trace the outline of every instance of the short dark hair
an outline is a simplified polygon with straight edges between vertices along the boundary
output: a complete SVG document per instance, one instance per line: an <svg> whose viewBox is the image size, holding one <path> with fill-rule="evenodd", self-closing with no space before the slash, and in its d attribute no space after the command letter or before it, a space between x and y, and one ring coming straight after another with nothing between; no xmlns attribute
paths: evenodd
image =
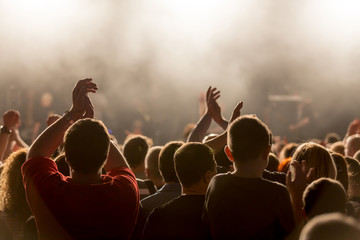
<svg viewBox="0 0 360 240"><path fill-rule="evenodd" d="M88 119L82 119L74 123L66 132L64 138L64 145L65 153L67 161L72 169L77 172L86 174L99 172L105 163L108 155L110 143L109 136L106 128L102 122L100 121L87 118Z"/></svg>
<svg viewBox="0 0 360 240"><path fill-rule="evenodd" d="M54 161L56 164L59 172L63 174L65 176L70 176L70 172L68 164L66 161L66 157L64 153L63 153L59 155L54 159Z"/></svg>
<svg viewBox="0 0 360 240"><path fill-rule="evenodd" d="M343 186L347 193L348 190L349 180L347 165L347 163L344 157L340 154L333 152L332 151L331 156L333 159L336 167L337 173L336 181L337 179Z"/></svg>
<svg viewBox="0 0 360 240"><path fill-rule="evenodd" d="M305 190L303 194L303 200L304 210L309 219L324 213L329 213L336 212L345 213L346 207L346 203L347 199L345 190L343 186L337 181L329 178L320 178L311 183Z"/></svg>
<svg viewBox="0 0 360 240"><path fill-rule="evenodd" d="M201 179L205 175L207 171L214 171L216 166L212 149L208 146L204 144L191 142L192 143L187 143L180 147L176 152L174 156L175 164L175 169L179 180L182 185L186 187L190 187L194 184L198 183Z"/></svg>
<svg viewBox="0 0 360 240"><path fill-rule="evenodd" d="M341 141L341 139L339 135L337 133L331 132L332 133L327 133L324 140L326 142L324 143L330 144L340 141Z"/></svg>
<svg viewBox="0 0 360 240"><path fill-rule="evenodd" d="M131 135L130 137L125 140L123 147L123 152L124 156L128 163L131 168L137 167L138 166L143 163L144 163L146 154L147 154L149 147L148 138L142 135Z"/></svg>
<svg viewBox="0 0 360 240"><path fill-rule="evenodd" d="M179 181L176 174L174 166L174 155L175 153L184 143L180 141L172 141L168 143L162 148L162 149L159 156L159 169L163 177L165 182L179 182Z"/></svg>
<svg viewBox="0 0 360 240"><path fill-rule="evenodd" d="M228 132L228 136L227 143L230 150L234 158L234 161L247 161L258 157L267 147L271 145L271 133L268 127L259 119L253 115L245 115L238 118L233 122L230 125Z"/></svg>

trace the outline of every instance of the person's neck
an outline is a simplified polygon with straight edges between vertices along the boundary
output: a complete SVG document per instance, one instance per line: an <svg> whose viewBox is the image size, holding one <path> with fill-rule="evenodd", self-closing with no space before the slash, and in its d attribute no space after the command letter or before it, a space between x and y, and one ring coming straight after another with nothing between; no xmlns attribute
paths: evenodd
<svg viewBox="0 0 360 240"><path fill-rule="evenodd" d="M72 171L70 173L70 177L72 178L75 183L82 184L95 184L100 183L102 182L101 173L89 174L85 174Z"/></svg>
<svg viewBox="0 0 360 240"><path fill-rule="evenodd" d="M132 168L131 169L135 175L136 177L137 178L142 179L146 179L145 169L145 165L143 164L141 164L137 166Z"/></svg>
<svg viewBox="0 0 360 240"><path fill-rule="evenodd" d="M207 187L205 187L201 185L194 185L190 187L186 187L182 186L182 195L205 195L206 193Z"/></svg>
<svg viewBox="0 0 360 240"><path fill-rule="evenodd" d="M261 164L254 164L254 162L248 162L236 163L235 161L234 167L235 171L230 174L240 177L245 178L261 178L263 173L264 169L259 166Z"/></svg>
<svg viewBox="0 0 360 240"><path fill-rule="evenodd" d="M158 189L162 187L164 184L164 182L162 178L161 179L155 178L151 179L151 180Z"/></svg>

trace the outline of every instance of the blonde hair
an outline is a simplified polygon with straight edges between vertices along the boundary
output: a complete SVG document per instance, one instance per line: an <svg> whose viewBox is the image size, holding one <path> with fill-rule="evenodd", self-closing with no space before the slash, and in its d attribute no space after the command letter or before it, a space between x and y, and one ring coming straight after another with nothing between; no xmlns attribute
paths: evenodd
<svg viewBox="0 0 360 240"><path fill-rule="evenodd" d="M296 150L293 156L293 159L299 161L306 160L306 164L308 168L314 168L314 178L317 179L323 177L331 178L332 179L336 179L336 166L328 150L322 146L316 143L312 142L308 142L300 145Z"/></svg>
<svg viewBox="0 0 360 240"><path fill-rule="evenodd" d="M5 212L10 215L21 218L25 219L29 217L31 213L26 200L25 191L22 179L21 168L26 159L27 151L28 150L22 149L11 154L6 160L1 173L0 178L0 210Z"/></svg>

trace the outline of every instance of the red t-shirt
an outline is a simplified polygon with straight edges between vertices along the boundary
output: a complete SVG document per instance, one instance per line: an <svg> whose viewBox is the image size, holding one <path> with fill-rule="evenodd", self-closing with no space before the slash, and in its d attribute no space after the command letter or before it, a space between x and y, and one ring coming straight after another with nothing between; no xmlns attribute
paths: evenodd
<svg viewBox="0 0 360 240"><path fill-rule="evenodd" d="M36 157L25 162L22 168L23 179L28 202L35 217L40 239L108 239L112 238L121 239L128 239L135 225L139 207L139 193L135 177L129 168L122 167L111 170L107 175L102 175L102 183L89 185L83 184L75 184L71 178L63 176L58 170L56 164L51 159L42 157Z"/></svg>

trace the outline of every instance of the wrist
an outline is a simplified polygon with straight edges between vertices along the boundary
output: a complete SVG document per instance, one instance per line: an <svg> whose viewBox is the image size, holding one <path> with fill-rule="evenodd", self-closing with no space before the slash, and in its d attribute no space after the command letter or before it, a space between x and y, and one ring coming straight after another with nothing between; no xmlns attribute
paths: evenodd
<svg viewBox="0 0 360 240"><path fill-rule="evenodd" d="M78 114L72 110L68 110L70 111L65 111L63 115L63 116L67 122L71 125L82 117L80 116L82 115Z"/></svg>
<svg viewBox="0 0 360 240"><path fill-rule="evenodd" d="M6 125L4 125L0 127L0 133L5 134L11 134L12 132L11 128L10 130Z"/></svg>
<svg viewBox="0 0 360 240"><path fill-rule="evenodd" d="M72 108L68 111L66 111L66 112L71 119L75 122L83 117L83 112L76 111Z"/></svg>

